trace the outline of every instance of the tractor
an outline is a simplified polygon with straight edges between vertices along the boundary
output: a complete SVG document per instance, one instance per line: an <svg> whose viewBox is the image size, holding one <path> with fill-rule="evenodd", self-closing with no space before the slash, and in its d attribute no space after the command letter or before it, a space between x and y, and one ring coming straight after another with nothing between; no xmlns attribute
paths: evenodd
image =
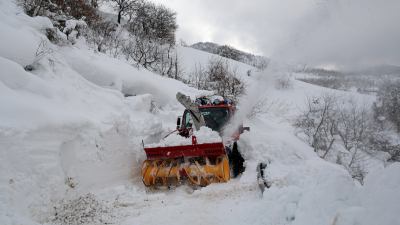
<svg viewBox="0 0 400 225"><path fill-rule="evenodd" d="M250 128L240 125L231 137L229 141L223 141L204 143L198 143L196 135L193 133L205 126L222 136L225 127L233 116L236 110L235 105L228 99L218 96L202 96L197 98L194 102L188 97L178 92L176 98L186 108L182 116L177 119L176 134L191 140L190 144L170 146L152 147L144 147L147 158L143 163L142 168L142 177L144 185L152 187L161 186L176 186L186 181L195 186L206 186L212 183L228 182L231 177L235 177L244 171L244 160L238 149L237 141L242 133Z"/></svg>

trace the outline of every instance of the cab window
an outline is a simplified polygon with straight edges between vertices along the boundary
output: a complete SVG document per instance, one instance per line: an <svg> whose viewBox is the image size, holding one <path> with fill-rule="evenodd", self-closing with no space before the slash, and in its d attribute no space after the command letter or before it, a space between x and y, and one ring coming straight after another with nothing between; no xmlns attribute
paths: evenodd
<svg viewBox="0 0 400 225"><path fill-rule="evenodd" d="M187 128L191 128L193 123L192 118L189 112L187 111L186 110L185 117L185 127Z"/></svg>

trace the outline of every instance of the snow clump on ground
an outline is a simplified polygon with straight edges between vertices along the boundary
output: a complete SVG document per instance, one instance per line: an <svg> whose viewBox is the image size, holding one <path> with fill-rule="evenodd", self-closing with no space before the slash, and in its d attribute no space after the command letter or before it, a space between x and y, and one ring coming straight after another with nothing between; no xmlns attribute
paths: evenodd
<svg viewBox="0 0 400 225"><path fill-rule="evenodd" d="M190 145L192 144L192 139L181 136L178 134L172 134L162 139L159 143L155 143L146 145L146 147L152 148L159 147L175 146ZM196 136L197 142L198 144L211 143L222 142L222 140L218 132L214 131L211 129L207 127L204 126L199 129L201 130L195 131L193 132L193 136Z"/></svg>
<svg viewBox="0 0 400 225"><path fill-rule="evenodd" d="M115 219L113 213L113 207L109 206L104 202L97 200L93 194L89 193L76 199L68 200L61 200L58 205L54 207L54 218L51 220L56 224L69 225L92 224L113 224Z"/></svg>

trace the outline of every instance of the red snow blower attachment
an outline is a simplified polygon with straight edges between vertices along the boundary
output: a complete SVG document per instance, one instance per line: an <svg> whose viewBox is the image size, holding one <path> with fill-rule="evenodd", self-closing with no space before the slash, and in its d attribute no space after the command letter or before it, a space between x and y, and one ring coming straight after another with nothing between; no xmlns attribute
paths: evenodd
<svg viewBox="0 0 400 225"><path fill-rule="evenodd" d="M143 183L147 186L175 186L186 180L194 185L205 186L211 183L227 182L230 178L230 164L227 150L222 141L214 142L197 143L197 137L193 135L193 129L200 130L201 126L206 126L217 132L228 122L234 111L234 107L231 102L219 96L211 98L205 97L197 98L195 102L191 102L190 98L178 92L177 99L186 109L183 114L182 119L178 117L177 126L177 131L182 137L191 138L191 144L156 147L144 147L147 158L143 163L142 170Z"/></svg>

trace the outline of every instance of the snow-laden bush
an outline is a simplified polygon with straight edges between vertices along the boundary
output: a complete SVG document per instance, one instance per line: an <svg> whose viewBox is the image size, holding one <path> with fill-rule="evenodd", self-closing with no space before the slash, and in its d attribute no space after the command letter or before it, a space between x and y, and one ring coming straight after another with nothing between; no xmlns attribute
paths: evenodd
<svg viewBox="0 0 400 225"><path fill-rule="evenodd" d="M65 22L65 26L63 30L63 33L65 33L67 37L67 39L70 43L75 44L78 38L82 36L85 31L86 33L87 27L86 21L80 20L70 19L72 20L68 20Z"/></svg>
<svg viewBox="0 0 400 225"><path fill-rule="evenodd" d="M277 99L266 97L265 96L259 98L255 101L254 102L247 111L247 113L246 117L249 119L253 119L261 115L263 115L271 113L281 116L287 113L288 109L288 105L284 102Z"/></svg>
<svg viewBox="0 0 400 225"><path fill-rule="evenodd" d="M400 162L400 137L399 135L394 133L389 130L389 131L385 130L387 131L378 131L373 134L375 135L370 136L369 145L376 151L383 152L388 154L387 161L390 162Z"/></svg>
<svg viewBox="0 0 400 225"><path fill-rule="evenodd" d="M89 46L100 52L105 53L116 58L122 57L133 64L139 67L143 67L153 72L176 79L180 79L182 71L179 60L178 54L175 48L175 33L177 28L176 19L176 13L166 7L141 0L124 0L112 1L116 3L118 14L118 23L108 20L100 18L97 14L97 1L77 0L56 0L52 1L46 0L19 0L26 13L31 16L46 16L50 18L53 24L58 30L50 29L46 31L46 34L53 43L62 45L68 43L75 44L80 37L84 36ZM119 24L124 16L129 18L126 24L123 26Z"/></svg>
<svg viewBox="0 0 400 225"><path fill-rule="evenodd" d="M41 60L47 56L52 54L53 53L53 49L50 47L48 42L46 39L42 39L38 45L38 46L35 53L33 62L25 66L24 69L27 71L31 71L35 70Z"/></svg>
<svg viewBox="0 0 400 225"><path fill-rule="evenodd" d="M325 158L331 149L333 144L335 140L335 136L337 133L337 128L338 124L337 115L336 105L338 100L337 96L327 94L319 97L311 97L307 98L307 107L305 111L297 118L294 125L298 128L304 133L309 144L313 147L314 151L318 153L322 158Z"/></svg>
<svg viewBox="0 0 400 225"><path fill-rule="evenodd" d="M96 11L97 4L96 0L91 1L83 0L18 0L19 3L25 11L27 15L34 17L35 16L46 16L50 18L54 23L54 25L58 25L63 26L64 22L69 19L85 20L89 25L101 18L97 14L97 9Z"/></svg>
<svg viewBox="0 0 400 225"><path fill-rule="evenodd" d="M121 52L124 57L129 61L134 62L132 63L139 67L142 67L158 74L179 80L181 76L182 71L177 51L174 45L157 43L153 41L141 38L130 34L128 39L122 42L122 47Z"/></svg>
<svg viewBox="0 0 400 225"><path fill-rule="evenodd" d="M298 130L299 134L301 134L320 157L344 166L349 172L353 178L358 180L362 183L366 173L364 167L365 155L370 154L376 151L371 143L371 138L375 136L374 126L371 111L365 106L359 104L351 99L346 101L334 95L327 94L319 97L312 97L307 99L307 107L296 120L294 125ZM336 142L339 146L334 146Z"/></svg>
<svg viewBox="0 0 400 225"><path fill-rule="evenodd" d="M383 123L387 121L393 124L400 134L400 80L389 80L384 82L379 89L377 95L377 100L374 106L375 117L379 123Z"/></svg>
<svg viewBox="0 0 400 225"><path fill-rule="evenodd" d="M236 101L240 95L244 94L245 86L242 80L238 78L236 69L231 67L227 60L222 58L212 58L209 62L206 68L204 68L200 65L195 67L195 71L193 71L189 83L199 89L214 91L215 93L224 97L230 98Z"/></svg>
<svg viewBox="0 0 400 225"><path fill-rule="evenodd" d="M88 42L90 46L96 49L97 51L105 53L107 50L111 50L113 48L112 44L113 40L117 40L121 39L118 34L117 29L118 31L118 26L119 25L114 22L107 20L100 20L93 24L92 25L90 30L85 34L87 42Z"/></svg>
<svg viewBox="0 0 400 225"><path fill-rule="evenodd" d="M43 15L45 12L50 6L50 1L46 0L20 0L19 2L25 11L27 15L32 16L34 16Z"/></svg>
<svg viewBox="0 0 400 225"><path fill-rule="evenodd" d="M140 0L107 0L105 1L109 1L113 3L115 11L117 12L117 20L118 24L120 24L123 17L124 16L128 15L130 13L138 7L140 6L140 4L144 1Z"/></svg>
<svg viewBox="0 0 400 225"><path fill-rule="evenodd" d="M145 1L139 1L136 6L129 12L129 21L125 26L129 32L140 39L147 40L158 43L162 45L166 44L175 45L175 34L178 27L176 20L176 13L170 9L165 7L161 5L157 5L151 2Z"/></svg>
<svg viewBox="0 0 400 225"><path fill-rule="evenodd" d="M292 87L293 87L293 85L292 78L290 74L282 74L282 75L278 77L275 81L275 87L278 89L288 89Z"/></svg>

